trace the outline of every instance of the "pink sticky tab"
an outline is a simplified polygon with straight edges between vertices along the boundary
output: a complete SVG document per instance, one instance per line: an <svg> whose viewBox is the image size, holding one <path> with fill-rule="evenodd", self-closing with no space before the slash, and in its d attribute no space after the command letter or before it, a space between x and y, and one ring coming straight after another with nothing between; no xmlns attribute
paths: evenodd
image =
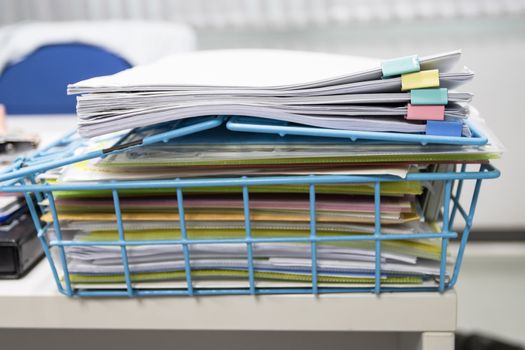
<svg viewBox="0 0 525 350"><path fill-rule="evenodd" d="M417 105L407 104L407 114L405 118L408 120L444 120L444 116L445 106L443 105Z"/></svg>

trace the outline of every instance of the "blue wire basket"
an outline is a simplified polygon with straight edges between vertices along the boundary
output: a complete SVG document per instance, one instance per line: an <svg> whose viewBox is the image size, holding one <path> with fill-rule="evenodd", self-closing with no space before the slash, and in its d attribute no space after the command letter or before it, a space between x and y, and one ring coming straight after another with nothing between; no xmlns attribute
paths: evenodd
<svg viewBox="0 0 525 350"><path fill-rule="evenodd" d="M457 281L467 240L472 226L482 180L498 178L501 173L490 164L475 165L476 169L468 170L464 164L449 172L409 173L405 179L389 175L374 176L328 175L253 177L181 179L146 181L127 181L87 182L71 184L55 184L37 181L37 177L49 170L86 160L103 157L190 134L217 127L227 121L222 117L201 119L197 122L145 138L140 141L124 144L76 155L74 151L84 144L75 132L29 156L20 158L0 174L0 190L6 192L23 192L59 291L65 295L86 297L103 296L122 296L137 297L142 296L193 295L266 294L369 292L378 294L384 292L443 292L453 287ZM443 182L443 199L442 220L439 228L434 231L396 234L383 234L380 217L381 199L381 186L386 183L400 181ZM251 230L250 213L250 190L251 186L282 185L308 185L309 207L309 235L305 237L254 237ZM235 186L242 188L242 194L245 236L241 238L193 239L188 237L185 219L184 193L188 188ZM320 236L316 233L316 186L326 184L347 184L366 183L373 186L374 200L374 234ZM120 196L122 191L132 189L161 189L175 189L179 219L181 239L149 240L127 240L122 217ZM63 191L87 191L105 190L111 192L118 231L118 239L99 241L74 241L63 237L54 195ZM381 261L382 242L390 240L412 240L438 238L441 244L439 277L432 286L388 286L381 283L382 270ZM328 287L320 286L318 275L317 245L326 242L340 242L359 241L372 242L375 250L374 283L369 286ZM310 247L311 271L311 283L310 287L284 288L262 288L257 286L256 269L254 265L254 243L282 243L286 242L305 243ZM196 288L192 279L192 267L190 263L190 246L197 244L223 244L240 243L246 246L248 275L246 288ZM124 273L125 288L106 290L79 289L72 284L68 268L66 248L77 246L119 246ZM127 247L136 246L175 246L182 246L186 284L184 288L158 289L137 288L132 280L128 259ZM458 241L458 248L452 270L447 271L447 259L450 241ZM40 219L41 212L49 210L54 222L43 224ZM466 180L474 183L471 195L465 201L464 184ZM453 230L459 217L462 230L461 236ZM49 206L41 205L45 199ZM52 255L52 249L59 253Z"/></svg>

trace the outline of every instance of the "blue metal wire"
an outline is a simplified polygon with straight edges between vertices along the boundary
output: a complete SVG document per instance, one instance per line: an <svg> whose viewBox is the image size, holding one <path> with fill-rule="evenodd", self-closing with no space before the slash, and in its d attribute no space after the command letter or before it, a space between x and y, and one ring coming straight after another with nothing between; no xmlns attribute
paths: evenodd
<svg viewBox="0 0 525 350"><path fill-rule="evenodd" d="M132 144L127 147L116 148L107 150L103 149L97 150L74 156L74 155L55 157L55 160L50 160L40 163L38 156L30 157L33 161L28 163L29 165L14 172L0 173L0 182L14 178L18 178L43 172L51 169L55 169L63 166L87 160L102 158L108 155L121 153L126 151L160 142L166 142L174 138L179 137L209 129L219 126L224 120L220 117L210 118L198 123L145 138L139 143ZM37 152L37 156L43 154Z"/></svg>
<svg viewBox="0 0 525 350"><path fill-rule="evenodd" d="M383 176L328 175L316 175L314 176L280 176L268 177L238 178L220 178L169 180L141 181L97 182L84 182L76 184L54 184L34 185L0 186L0 190L6 192L30 192L93 190L108 190L165 188L210 187L241 186L292 184L304 185L309 183L313 184L372 183L376 181L387 182L396 182L401 181L399 177L387 175ZM479 172L452 173L410 173L405 177L404 181L430 181L480 179L492 179L500 176L500 171L490 166Z"/></svg>
<svg viewBox="0 0 525 350"><path fill-rule="evenodd" d="M390 240L404 240L440 238L444 237L449 238L457 238L457 233L453 232L448 233L434 232L423 232L425 233L395 234L381 235L377 237L369 235L341 236L327 236L305 237L284 237L264 238L266 237L256 238L252 237L249 241L245 238L231 238L209 239L177 240L152 240L126 241L124 245L131 246L154 245L211 244L238 243L246 244L247 242L258 243L310 243L311 241L318 242L342 242L357 241ZM79 241L51 240L49 244L59 246L120 246L121 243L116 241Z"/></svg>
<svg viewBox="0 0 525 350"><path fill-rule="evenodd" d="M376 181L374 184L374 215L375 213L374 221L375 233L374 231L375 247L375 283L374 292L378 295L381 291L381 228L381 224L380 189L380 182Z"/></svg>
<svg viewBox="0 0 525 350"><path fill-rule="evenodd" d="M247 253L248 268L250 293L253 294L256 292L255 287L254 264L253 259L253 250L251 232L251 221L250 217L249 196L248 186L243 186L243 202L244 218L246 239Z"/></svg>
<svg viewBox="0 0 525 350"><path fill-rule="evenodd" d="M51 244L47 242L45 234L48 232L49 224L44 228L42 227L38 212L31 196L29 192L25 192L24 194L26 202L28 206L31 217L34 225L37 231L37 236L39 239L45 255L48 262L51 268L53 276L57 286L58 291L63 294L66 294L62 285L60 281L59 275L57 270L50 250Z"/></svg>
<svg viewBox="0 0 525 350"><path fill-rule="evenodd" d="M452 182L450 179L445 182L444 194L443 207L443 220L441 232L446 234L449 230L449 207L451 194ZM448 238L444 237L441 240L442 243L441 248L440 271L439 284L439 288L440 292L445 292L446 274L447 251L448 243Z"/></svg>
<svg viewBox="0 0 525 350"><path fill-rule="evenodd" d="M193 293L194 296L208 296L231 295L249 295L252 293L247 289L196 289ZM162 296L189 296L188 291L183 289L176 289L154 290L143 289L135 291L135 297ZM303 294L312 294L311 288L257 288L255 294L260 295ZM120 297L127 296L127 292L118 290L75 290L74 295L81 297ZM374 293L374 287L370 288L364 287L330 288L318 288L318 294L347 293ZM438 287L382 287L382 293L409 292L439 292Z"/></svg>
<svg viewBox="0 0 525 350"><path fill-rule="evenodd" d="M464 252L468 238L472 225L480 190L481 182L480 178L475 182L475 187L472 195L472 199L470 203L470 208L462 235L460 244L459 249L457 255L453 273L449 286L451 289L457 281L463 258Z"/></svg>
<svg viewBox="0 0 525 350"><path fill-rule="evenodd" d="M48 200L52 215L53 219L53 223L55 234L57 238L57 242L63 242L62 234L59 221L58 214L52 192L46 192L45 194ZM68 268L67 264L67 260L65 252L64 246L60 245L57 245L59 250L59 254L62 266L64 272L65 290L66 294L70 296L72 295L72 290ZM59 283L59 281L56 282Z"/></svg>
<svg viewBox="0 0 525 350"><path fill-rule="evenodd" d="M458 209L459 201L454 201L453 207L450 218L450 223L448 229L451 230L453 226L455 221L455 217ZM458 183L456 191L455 198L460 198L463 186L463 181L465 180L458 180ZM462 173L466 171L466 164L462 164L461 167L461 171Z"/></svg>
<svg viewBox="0 0 525 350"><path fill-rule="evenodd" d="M488 137L472 123L466 120L465 124L471 129L472 137L460 137L438 136L419 134L415 134L384 132L355 131L334 129L328 129L315 127L276 125L265 123L254 123L251 118L248 122L241 117L235 117L226 122L226 127L230 130L240 132L269 133L282 135L293 135L342 138L350 139L351 141L366 140L372 140L393 142L416 143L424 145L429 144L477 145L485 145L488 141Z"/></svg>
<svg viewBox="0 0 525 350"><path fill-rule="evenodd" d="M185 264L185 271L187 286L188 291L189 295L193 295L193 286L191 272L191 264L189 251L188 244L188 240L185 219L185 214L183 202L183 193L181 188L177 188L177 202L179 217L181 237L184 258Z"/></svg>
<svg viewBox="0 0 525 350"><path fill-rule="evenodd" d="M128 144L117 143L113 148L95 151L84 155L75 155L72 151L80 144L76 135L72 134L49 147L28 157L20 158L8 169L0 172L0 192L24 192L31 216L51 269L59 291L65 295L86 297L107 296L220 295L233 294L240 295L361 292L375 293L420 291L442 292L453 287L457 281L464 252L473 220L482 180L497 178L501 173L489 164L482 164L478 171L468 171L464 164L459 171L443 173L409 173L404 180L394 176L349 176L345 175L250 177L160 180L150 181L126 181L59 184L37 183L37 176L50 169L86 160L118 153L146 145L169 141L173 138L216 127L225 121L222 117L198 119L192 124L142 139L140 143ZM444 181L443 224L439 232L426 232L395 234L383 234L381 226L381 183L398 181ZM303 237L253 237L251 228L249 190L250 186L301 184L309 189L310 234ZM186 226L183 194L183 190L187 188L237 186L242 187L245 236L238 238L221 238L189 239ZM374 234L319 236L317 232L316 186L323 184L349 184L368 183L373 184L374 202ZM181 237L176 239L126 241L119 195L119 191L127 189L149 189L153 188L176 189ZM63 238L53 192L70 191L105 190L112 194L119 240L91 241L76 241ZM441 239L439 283L435 286L390 286L382 284L381 241L419 240L432 238ZM324 242L373 242L375 250L374 284L369 287L356 286L329 288L319 287L317 245ZM256 288L254 260L254 243L283 243L287 242L310 244L311 253L311 286L296 288ZM206 289L193 287L190 253L192 244L222 244L239 243L247 245L247 255L249 288ZM120 247L124 274L125 287L117 290L81 290L72 286L67 264L66 247L111 246ZM129 264L127 247L182 245L185 265L186 287L166 289L141 289L133 287L132 274ZM452 228L457 212L465 223L456 260L449 283L446 267L448 241L459 236ZM465 180L475 180L475 186L468 213L459 202ZM42 226L39 209L44 211L47 206L41 205L44 198L48 199L53 222ZM52 246L56 248L63 270L63 284L51 251ZM49 237L49 228L53 226L56 238ZM31 193L35 194L39 206L37 207ZM457 181L458 186L452 195L453 185ZM476 133L477 143L483 137ZM57 151L53 147L61 147L63 152ZM286 134L290 129L282 129Z"/></svg>
<svg viewBox="0 0 525 350"><path fill-rule="evenodd" d="M119 197L118 195L118 191L114 190L113 189L112 193L114 204L115 213L117 222L117 226L119 235L119 241L120 245L122 262L124 270L125 281L126 283L128 296L133 296L134 291L132 286L131 275L129 267L127 252L126 242L123 223Z"/></svg>
<svg viewBox="0 0 525 350"><path fill-rule="evenodd" d="M35 192L35 196L37 201L42 211L43 207L40 203L42 202L43 198L42 193L40 192ZM32 175L30 176L27 177L30 179L31 184L35 185L37 183L34 175Z"/></svg>
<svg viewBox="0 0 525 350"><path fill-rule="evenodd" d="M311 255L312 293L314 294L318 294L318 283L317 260L317 245L316 224L317 220L316 209L316 200L315 185L310 183L309 188L309 200L310 222L310 242Z"/></svg>

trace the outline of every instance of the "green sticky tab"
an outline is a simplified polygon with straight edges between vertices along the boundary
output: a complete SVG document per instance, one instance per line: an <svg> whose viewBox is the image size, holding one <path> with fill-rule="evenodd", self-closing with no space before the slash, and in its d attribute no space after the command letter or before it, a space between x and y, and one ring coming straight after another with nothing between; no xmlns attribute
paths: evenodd
<svg viewBox="0 0 525 350"><path fill-rule="evenodd" d="M420 71L420 67L419 60L417 55L413 55L411 56L401 57L383 61L381 65L383 78L388 77L397 76L402 74L416 72Z"/></svg>
<svg viewBox="0 0 525 350"><path fill-rule="evenodd" d="M411 90L411 105L446 105L448 102L448 88L429 88L427 89L415 89Z"/></svg>

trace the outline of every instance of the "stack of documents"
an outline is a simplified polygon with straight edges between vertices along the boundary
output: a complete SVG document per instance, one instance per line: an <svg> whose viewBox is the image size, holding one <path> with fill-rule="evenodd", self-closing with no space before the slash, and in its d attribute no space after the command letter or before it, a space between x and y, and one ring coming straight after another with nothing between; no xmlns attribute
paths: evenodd
<svg viewBox="0 0 525 350"><path fill-rule="evenodd" d="M418 58L404 58L416 63L410 69L413 73L385 78L385 74L396 74L395 60L381 62L372 60L357 60L351 57L316 53L270 50L226 50L222 51L205 51L171 56L154 64L129 69L114 75L90 79L68 86L70 94L81 94L78 98L79 131L83 136L90 137L130 128L207 115L230 115L253 116L325 128L360 131L440 134L442 129L427 126L427 121L446 121L450 123L444 134L452 132L457 136L470 136L468 128L462 126L469 113L468 104L472 97L471 93L450 91L470 81L475 74L466 68L458 71L451 71L460 57L460 51L456 51Z"/></svg>
<svg viewBox="0 0 525 350"><path fill-rule="evenodd" d="M224 123L214 128L78 163L44 175L48 182L72 184L87 182L152 181L199 178L209 179L312 175L389 176L401 180L381 183L380 221L382 234L407 234L407 239L383 240L381 244L381 283L390 286L433 284L440 273L441 241L433 239L410 239L410 233L435 231L435 209L423 207L428 193L434 193L433 184L416 181L402 181L410 173L427 172L460 163L483 163L499 156L499 149L493 145L421 144L380 141L354 141L348 138L272 134L264 131L265 126L293 126L378 133L449 136L464 139L473 137L466 118L476 119L470 104L471 93L451 91L472 79L473 73L467 69L453 71L461 53L457 51L417 58L417 71L397 75L395 60L384 61L311 53L264 50L224 50L176 55L154 64L135 68L110 76L89 79L69 86L69 93L78 94L79 133L90 141L77 154L95 149L139 145L148 137L195 125L204 120L223 115ZM131 245L126 248L132 282L136 288L186 288L186 263L190 264L194 288L247 288L250 265L247 245L226 240L246 237L246 221L242 186L211 186L183 188L185 234L182 229L176 188L138 188L118 190L125 238L128 242L179 240L186 234L188 239L226 239L222 244L206 242L188 245L189 261L185 261L182 245ZM119 240L113 193L103 188L87 191L59 191L54 196L62 235L71 240L95 244L66 247L67 265L71 282L78 288L126 288L121 247L95 243ZM250 233L253 238L308 238L311 234L309 184L249 185L249 211ZM316 235L324 236L374 235L374 186L370 183L316 184ZM254 276L258 287L309 287L313 278L310 242L269 240L252 244ZM320 286L374 285L376 254L374 240L336 241L317 242L317 278ZM240 121L263 128L261 132L237 132L228 127L228 121ZM41 218L47 222L54 222L50 213Z"/></svg>
<svg viewBox="0 0 525 350"><path fill-rule="evenodd" d="M255 238L306 237L310 236L310 223L309 204L306 186L274 186L252 190L250 201L251 236ZM216 187L197 191L187 190L184 199L186 231L189 239L245 238L245 224L240 189ZM367 185L318 186L317 205L317 236L333 236L363 234L374 234L374 204L370 189ZM178 205L174 191L123 191L121 193L121 210L126 239L130 241L151 240L174 240L181 239ZM111 195L103 191L96 191L87 195L76 192L68 192L58 196L56 201L63 234L76 241L116 241L119 236L115 224L116 218ZM422 283L439 274L440 243L432 240L383 241L381 257L384 284ZM375 264L374 242L370 241L342 242L319 242L317 249L319 282L328 283L373 283ZM262 285L271 287L277 282L289 282L288 286L299 286L296 282L309 282L311 278L311 246L306 243L253 243L254 268ZM210 287L222 287L223 283L246 282L248 264L246 244L238 243L210 244L203 243L190 245L192 276L198 285ZM121 248L108 246L79 246L66 248L71 282L99 288L101 282L109 289L113 283L124 282ZM139 246L127 247L129 266L134 282L165 281L185 283L184 260L181 245ZM422 193L422 184L416 183L409 186L395 184L385 188L381 210L381 221L384 234L405 234L432 230L417 213L414 193ZM43 219L52 223L53 218L48 213Z"/></svg>

